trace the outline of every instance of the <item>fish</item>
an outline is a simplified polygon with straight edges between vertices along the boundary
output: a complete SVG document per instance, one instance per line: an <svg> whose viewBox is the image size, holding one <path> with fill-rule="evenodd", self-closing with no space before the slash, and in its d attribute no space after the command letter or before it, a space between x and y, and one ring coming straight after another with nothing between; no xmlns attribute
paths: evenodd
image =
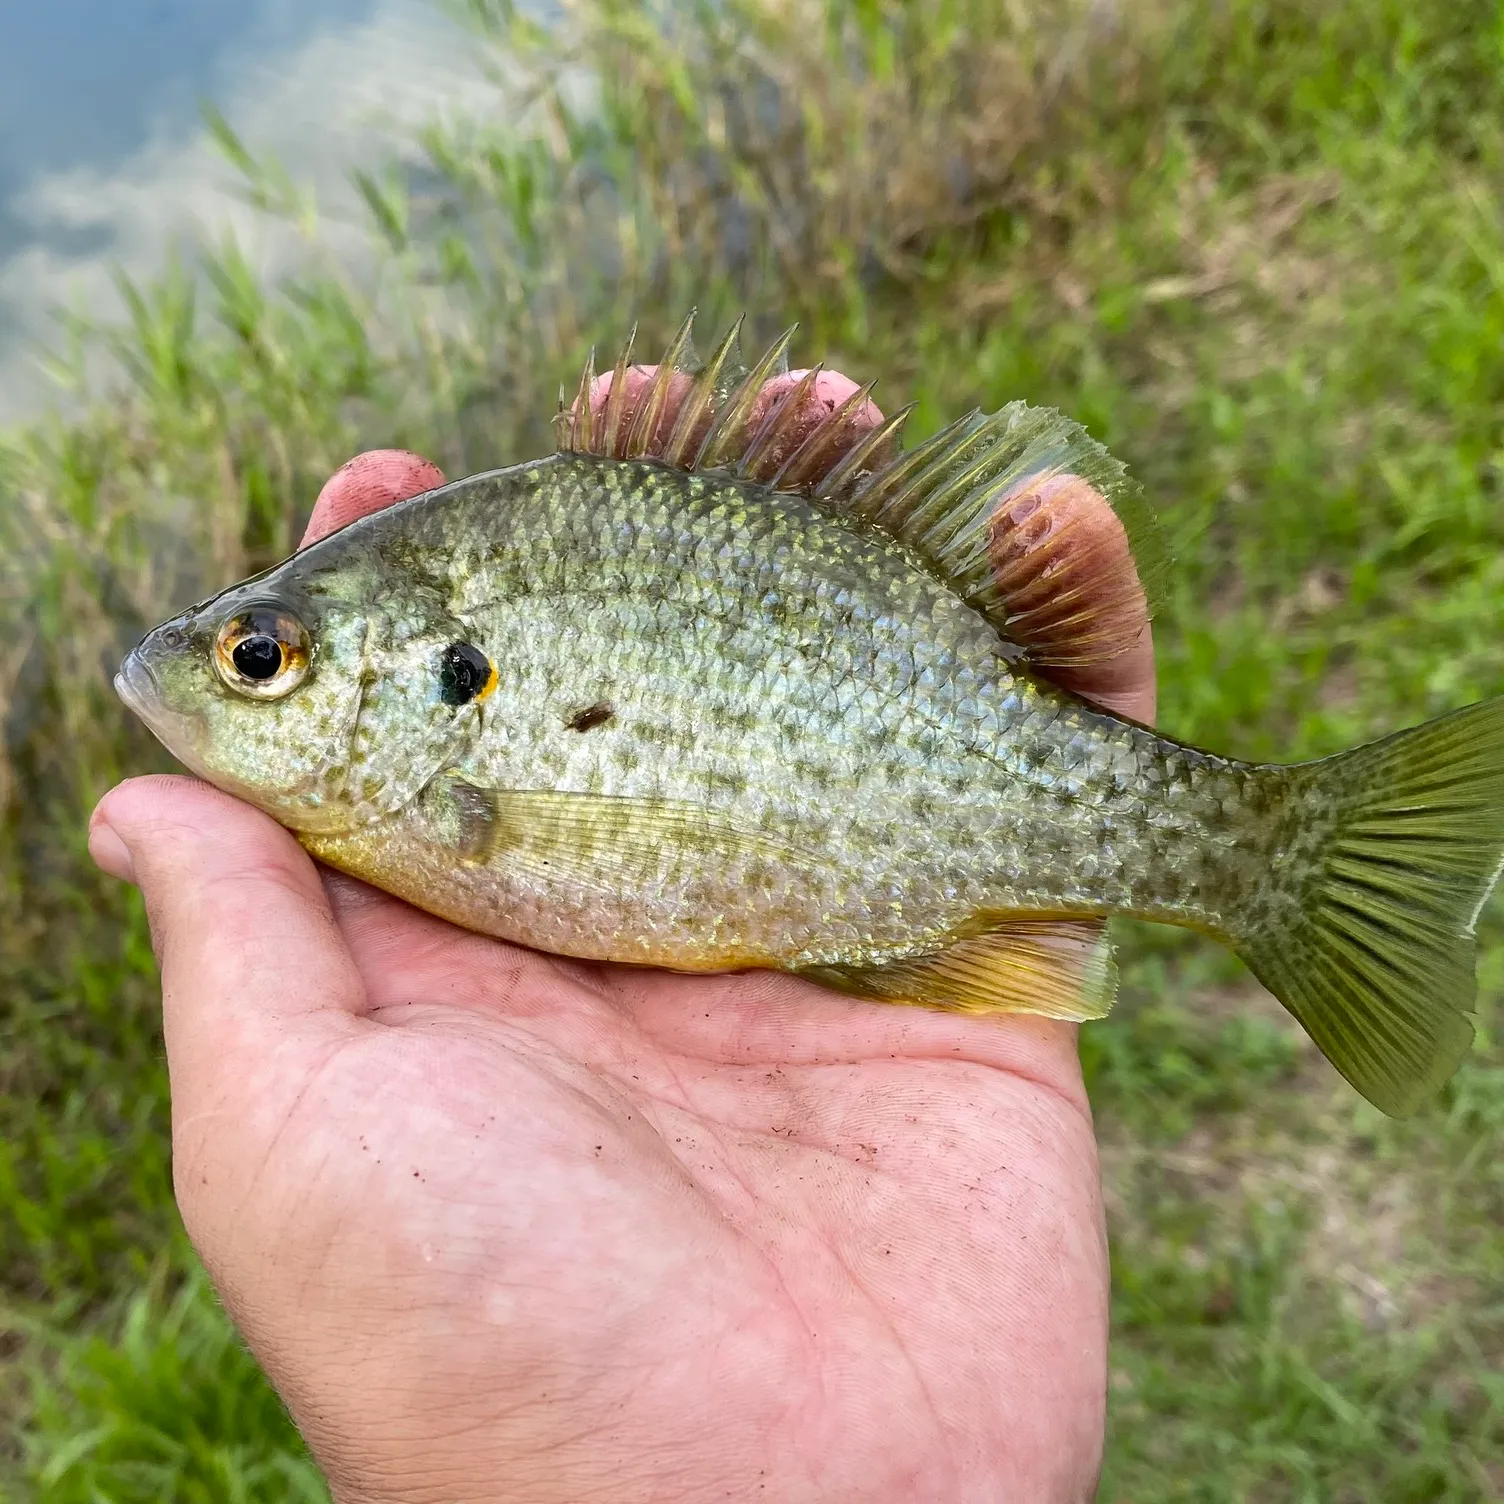
<svg viewBox="0 0 1504 1504"><path fill-rule="evenodd" d="M788 334L747 367L736 324L702 365L685 321L652 377L629 394L629 341L601 406L592 356L551 455L468 476L365 517L155 627L129 652L115 681L122 700L190 771L275 817L319 860L466 928L559 955L704 973L771 967L874 1002L1085 1021L1106 1015L1117 985L1108 921L1119 915L1201 931L1231 948L1359 1093L1388 1115L1411 1115L1452 1076L1473 1042L1475 923L1504 863L1504 698L1492 698L1338 755L1293 765L1244 762L1194 747L1081 699L1055 679L1131 648L1081 549L1022 579L1009 567L1008 530L1051 485L1087 486L1114 508L1146 561L1153 512L1123 466L1069 417L1021 402L964 416L910 449L901 440L908 409L872 428L854 422L870 387L810 424L810 373L770 407L760 394L787 363Z"/></svg>

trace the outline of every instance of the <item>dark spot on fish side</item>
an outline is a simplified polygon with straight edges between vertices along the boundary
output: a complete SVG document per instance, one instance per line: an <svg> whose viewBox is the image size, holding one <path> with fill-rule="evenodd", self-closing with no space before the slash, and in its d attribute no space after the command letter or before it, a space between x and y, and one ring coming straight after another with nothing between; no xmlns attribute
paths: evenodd
<svg viewBox="0 0 1504 1504"><path fill-rule="evenodd" d="M594 729L611 721L614 717L614 708L605 702L598 702L579 712L567 722L568 728L581 733Z"/></svg>

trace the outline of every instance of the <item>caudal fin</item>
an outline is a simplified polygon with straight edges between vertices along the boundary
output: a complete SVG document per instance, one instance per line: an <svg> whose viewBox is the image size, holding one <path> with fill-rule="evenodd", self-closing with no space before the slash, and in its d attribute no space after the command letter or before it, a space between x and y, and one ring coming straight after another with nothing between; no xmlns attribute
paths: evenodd
<svg viewBox="0 0 1504 1504"><path fill-rule="evenodd" d="M1468 1017L1476 995L1474 923L1504 864L1504 703L1504 697L1471 706L1351 752L1282 771L1290 780L1305 829L1321 832L1320 845L1303 860L1289 861L1288 881L1258 927L1242 932L1234 942L1253 972L1298 1019L1334 1066L1369 1100L1389 1115L1409 1116L1453 1074L1470 1047L1474 1032Z"/></svg>

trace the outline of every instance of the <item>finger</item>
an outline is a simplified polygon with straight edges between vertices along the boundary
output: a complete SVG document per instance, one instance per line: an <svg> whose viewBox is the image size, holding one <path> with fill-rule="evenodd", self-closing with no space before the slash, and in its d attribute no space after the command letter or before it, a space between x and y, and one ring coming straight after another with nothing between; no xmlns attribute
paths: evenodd
<svg viewBox="0 0 1504 1504"><path fill-rule="evenodd" d="M692 384L691 375L675 370L670 377L662 408L644 452L649 457L661 455L671 434L684 400ZM659 367L656 363L628 366L624 374L624 395L620 407L620 432L624 432L630 427L647 396ZM592 381L589 396L590 409L593 419L602 419L614 384L614 372L609 371Z"/></svg>
<svg viewBox="0 0 1504 1504"><path fill-rule="evenodd" d="M157 776L130 780L104 796L90 823L90 850L105 870L135 882L143 892L162 975L164 1026L175 1084L213 1077L259 1061L294 1035L341 1038L355 1031L365 992L333 917L314 865L291 836L263 814L193 778Z"/></svg>
<svg viewBox="0 0 1504 1504"><path fill-rule="evenodd" d="M799 411L786 415L779 456L767 458L770 466L796 449L812 431L858 391L858 384L836 371L820 371L800 400ZM755 435L765 419L809 373L803 368L773 377L763 386L751 408L744 431L748 438ZM676 371L670 379L661 414L649 439L646 455L661 454L672 432L680 410L692 384L689 374ZM829 454L822 470L805 478L805 484L816 484L861 437L884 421L882 411L869 398L845 420L844 444ZM649 391L658 367L652 364L628 366L624 374L625 394L620 411L623 429L631 424ZM602 418L614 384L614 372L606 372L591 384L589 399L593 418Z"/></svg>
<svg viewBox="0 0 1504 1504"><path fill-rule="evenodd" d="M769 463L779 462L795 451L811 433L859 390L858 384L841 373L830 370L820 370L803 396L798 410L784 416L779 452ZM810 373L807 368L788 371L773 378L763 387L752 409L747 426L748 436L755 435L766 417L796 389ZM882 411L869 398L845 421L846 448L853 447L857 441L883 421ZM826 473L844 456L839 450L830 457Z"/></svg>
<svg viewBox="0 0 1504 1504"><path fill-rule="evenodd" d="M1001 499L990 525L990 552L1009 615L1009 635L1037 658L1036 671L1107 710L1147 723L1155 714L1155 675L1148 605L1123 524L1104 495L1079 475L1065 474L1029 482Z"/></svg>
<svg viewBox="0 0 1504 1504"><path fill-rule="evenodd" d="M316 501L300 546L305 546L360 517L444 484L444 472L423 457L404 450L376 450L361 453L345 463L325 484Z"/></svg>

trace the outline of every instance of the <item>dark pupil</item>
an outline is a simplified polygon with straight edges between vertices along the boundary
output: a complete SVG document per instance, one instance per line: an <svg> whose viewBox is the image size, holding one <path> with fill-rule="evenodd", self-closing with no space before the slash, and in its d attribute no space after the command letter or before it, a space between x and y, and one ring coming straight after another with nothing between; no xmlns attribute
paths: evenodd
<svg viewBox="0 0 1504 1504"><path fill-rule="evenodd" d="M484 689L490 678L491 664L485 654L470 644L457 641L444 649L441 656L439 674L442 699L445 703L456 706L465 704L472 700Z"/></svg>
<svg viewBox="0 0 1504 1504"><path fill-rule="evenodd" d="M264 681L273 678L280 672L283 662L283 655L280 643L270 636L258 635L244 638L233 649L232 658L237 671L247 680Z"/></svg>

